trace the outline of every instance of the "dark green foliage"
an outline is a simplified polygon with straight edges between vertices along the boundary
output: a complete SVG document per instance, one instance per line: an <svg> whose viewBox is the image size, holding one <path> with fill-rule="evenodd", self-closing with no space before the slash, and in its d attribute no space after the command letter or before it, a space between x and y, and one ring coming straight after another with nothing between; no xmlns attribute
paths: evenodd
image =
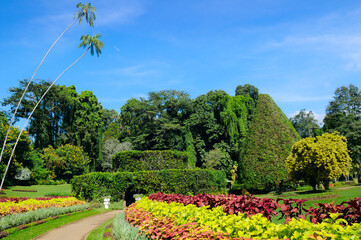
<svg viewBox="0 0 361 240"><path fill-rule="evenodd" d="M258 103L254 113L252 119L243 149L241 155L239 166L239 181L244 184L247 188L266 188L271 185L277 185L288 179L285 161L289 153L294 142L301 139L288 119L275 103L269 95L261 94L259 97Z"/></svg>
<svg viewBox="0 0 361 240"><path fill-rule="evenodd" d="M82 147L91 159L91 170L101 169L101 148L103 128L103 110L95 95L90 91L84 91L78 95L74 86L67 87L55 84L45 96L30 119L30 123L28 128L29 134L34 140L34 147L41 150L49 146L56 148L62 145L69 144ZM17 120L20 118L28 118L34 107L51 83L47 81L42 80L37 82L31 82L18 111L17 116ZM20 86L9 89L11 96L3 100L2 105L9 105L13 113L29 80L20 81Z"/></svg>
<svg viewBox="0 0 361 240"><path fill-rule="evenodd" d="M169 149L182 151L185 150L185 139L182 133L184 132L185 120L188 118L191 100L186 92L171 90L165 90L167 91L153 92L149 93L148 99L141 98L139 99L130 99L121 109L120 119L123 131L128 134L128 138L136 150L165 150Z"/></svg>
<svg viewBox="0 0 361 240"><path fill-rule="evenodd" d="M220 148L227 152L233 160L237 160L239 156L239 152L241 143L246 134L248 122L247 121L249 109L251 106L252 99L248 96L239 96L233 97L228 95L225 91L220 90L218 91L211 91L204 95L197 97L193 103L192 112L187 122L193 138L196 153L199 160L205 157L206 152L208 152L216 148ZM196 166L202 166L203 161L198 161Z"/></svg>
<svg viewBox="0 0 361 240"><path fill-rule="evenodd" d="M126 192L149 194L158 192L171 193L191 194L210 193L216 193L225 192L226 182L225 174L221 171L217 171L198 169L177 169L175 170L147 171L137 172L128 172L104 173L96 172L74 177L72 181L72 192L75 197L87 200L100 199L104 196L110 195L114 201L124 199Z"/></svg>
<svg viewBox="0 0 361 240"><path fill-rule="evenodd" d="M246 96L246 95L250 97L256 102L257 102L259 97L259 93L258 88L257 88L254 86L249 84L245 84L244 86L241 85L237 86L235 94L236 96L241 95Z"/></svg>
<svg viewBox="0 0 361 240"><path fill-rule="evenodd" d="M158 150L154 151L142 151L133 150L129 151L122 151L114 155L113 160L112 170L115 171L125 172L146 171L168 169L184 169L195 165L191 166L189 162L189 155L187 152L183 152L167 150L162 151Z"/></svg>
<svg viewBox="0 0 361 240"><path fill-rule="evenodd" d="M359 180L361 180L361 111L361 92L356 85L350 84L348 87L344 86L337 88L334 94L334 100L330 101L329 105L327 106L325 119L323 128L325 132L330 132L337 131L347 138L348 142L348 147L351 152L351 157L353 161L353 167L357 175Z"/></svg>

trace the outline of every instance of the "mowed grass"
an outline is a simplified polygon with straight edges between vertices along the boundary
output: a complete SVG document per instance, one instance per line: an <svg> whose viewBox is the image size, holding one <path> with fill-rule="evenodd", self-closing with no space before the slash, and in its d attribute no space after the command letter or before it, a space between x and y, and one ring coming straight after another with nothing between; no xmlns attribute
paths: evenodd
<svg viewBox="0 0 361 240"><path fill-rule="evenodd" d="M5 188L5 193L7 194L1 194L0 197L4 198L15 197L27 197L32 198L43 197L46 195L57 193L58 195L59 193L70 196L71 194L71 184L62 184L60 185L41 185L19 186L14 186L7 188ZM36 190L36 192L27 192L11 191L14 190Z"/></svg>
<svg viewBox="0 0 361 240"><path fill-rule="evenodd" d="M112 218L101 225L94 230L87 236L86 240L99 240L103 239L103 236L105 232L107 229L106 227L111 224L113 223L114 218Z"/></svg>
<svg viewBox="0 0 361 240"><path fill-rule="evenodd" d="M266 197L275 199L279 198L292 199L305 199L306 207L315 207L314 203L329 203L333 202L336 204L340 204L345 201L350 201L348 200L353 199L356 197L361 197L361 185L354 185L348 186L343 185L339 186L331 187L330 190L325 191L325 190L313 192L311 187L301 190L286 192L279 195L272 192L272 193L260 195L256 195L254 196L264 198Z"/></svg>
<svg viewBox="0 0 361 240"><path fill-rule="evenodd" d="M21 230L18 231L12 234L5 238L2 239L7 240L29 240L41 235L44 233L61 226L81 219L102 213L109 211L103 208L98 208L100 209L93 209L88 211L72 214L74 215L60 217L60 218L35 226Z"/></svg>

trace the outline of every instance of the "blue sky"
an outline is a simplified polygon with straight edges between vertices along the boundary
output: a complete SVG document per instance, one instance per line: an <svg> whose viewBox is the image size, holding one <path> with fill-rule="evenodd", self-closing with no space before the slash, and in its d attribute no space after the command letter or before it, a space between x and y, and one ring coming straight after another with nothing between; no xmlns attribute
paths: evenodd
<svg viewBox="0 0 361 240"><path fill-rule="evenodd" d="M86 23L74 25L64 36L51 52L36 76L37 79L53 80L85 51L78 48L80 35L100 33L105 46L102 55L98 58L89 54L60 78L56 84L71 86L75 85L78 92L90 89L98 98L104 108L119 110L129 98L146 97L148 92L170 89L182 90L188 93L194 98L211 90L221 89L233 96L237 85L251 84L259 88L260 92L270 94L284 112L289 117L301 109L312 110L320 121L324 115L325 110L337 87L353 84L361 88L361 2L356 0L340 1L327 0L317 1L305 0L301 1L281 0L224 1L218 0L154 0L143 1L104 0L89 2L97 8L94 28L90 28ZM63 30L72 22L78 1L68 0L57 1L41 0L15 0L13 1L0 1L1 50L0 59L1 84L0 100L9 96L8 88L18 86L18 79L30 78L48 48Z"/></svg>

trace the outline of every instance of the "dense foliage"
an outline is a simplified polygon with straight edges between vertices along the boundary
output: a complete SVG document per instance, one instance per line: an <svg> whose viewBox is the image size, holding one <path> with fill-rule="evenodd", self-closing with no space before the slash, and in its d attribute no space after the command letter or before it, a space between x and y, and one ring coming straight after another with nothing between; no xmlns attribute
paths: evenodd
<svg viewBox="0 0 361 240"><path fill-rule="evenodd" d="M167 169L185 169L191 167L188 158L189 158L188 153L184 152L174 151L169 150L159 151L139 151L133 150L131 151L122 151L116 154L113 158L113 171L127 172L142 171L147 171Z"/></svg>
<svg viewBox="0 0 361 240"><path fill-rule="evenodd" d="M347 141L345 137L341 136L336 132L332 133L333 134L326 133L321 136L304 138L294 144L292 148L291 152L286 161L286 165L291 177L295 180L304 180L310 184L315 190L317 185L322 182L325 188L328 189L329 184L329 180L338 177L342 174L346 175L350 168L352 160L349 155L349 152L347 148Z"/></svg>
<svg viewBox="0 0 361 240"><path fill-rule="evenodd" d="M0 202L0 217L2 217L9 214L15 214L24 212L31 211L41 208L60 207L67 207L75 205L83 204L86 202L75 199L77 198L71 197L52 197L50 198L25 199L18 199L15 201L11 201L11 199L5 202Z"/></svg>
<svg viewBox="0 0 361 240"><path fill-rule="evenodd" d="M102 108L95 95L89 91L84 91L78 95L74 86L67 87L55 84L49 91L31 117L28 129L29 134L34 140L34 147L41 150L49 146L56 148L65 144L70 144L82 147L91 159L90 169L95 170L101 170L101 148L103 127ZM31 82L18 111L16 119L27 118L30 114L33 108L51 83L47 81L40 81L38 82ZM9 88L11 95L3 100L2 105L6 105L10 106L13 112L29 80L22 80L19 87Z"/></svg>
<svg viewBox="0 0 361 240"><path fill-rule="evenodd" d="M301 138L310 137L314 136L320 132L320 127L312 111L305 112L307 111L305 109L301 109L301 111L293 117L290 120L295 129L299 134Z"/></svg>
<svg viewBox="0 0 361 240"><path fill-rule="evenodd" d="M190 194L209 193L217 193L225 191L226 183L225 175L222 171L218 171L195 169L178 169L176 170L146 171L136 172L99 173L99 172L76 176L72 181L72 192L76 197L87 200L98 199L104 196L111 195L114 200L124 199L125 194L132 193L145 193L149 194L158 192Z"/></svg>
<svg viewBox="0 0 361 240"><path fill-rule="evenodd" d="M267 188L268 186L277 185L288 180L287 170L285 164L285 160L289 153L294 142L299 141L299 136L288 119L285 115L274 102L270 96L262 93L259 97L255 111L253 114L245 142L241 154L239 165L239 181L244 184L247 188Z"/></svg>
<svg viewBox="0 0 361 240"><path fill-rule="evenodd" d="M337 131L347 138L348 147L351 152L350 154L353 161L353 169L356 174L358 179L361 180L361 174L360 176L361 166L361 91L355 85L351 84L348 86L344 86L337 88L334 94L334 98L327 107L326 111L326 115L324 121L324 131L330 132Z"/></svg>
<svg viewBox="0 0 361 240"><path fill-rule="evenodd" d="M14 153L13 159L8 171L8 178L6 178L5 184L12 184L16 182L15 178L16 174L25 169L32 168L33 164L30 158L29 154L32 149L31 144L31 140L27 131L23 131L18 143L18 147L16 149ZM0 164L0 179L2 179L4 172L12 151L12 148L16 141L20 132L19 128L11 127L8 137L3 156L2 160ZM0 144L1 148L4 144L4 140L9 127L8 120L2 112L0 115Z"/></svg>
<svg viewBox="0 0 361 240"><path fill-rule="evenodd" d="M208 209L212 209L221 206L224 212L228 214L235 214L246 213L248 217L257 214L261 214L268 219L279 214L274 211L278 208L278 204L275 200L268 198L259 198L251 196L221 195L217 195L201 194L194 196L186 196L179 194L173 194L155 193L157 194L152 194L147 197L151 200L165 202L169 203L174 202L181 203L185 205L193 204L198 207L207 206Z"/></svg>
<svg viewBox="0 0 361 240"><path fill-rule="evenodd" d="M89 164L90 160L86 153L79 147L67 144L61 146L56 149L51 147L45 148L43 156L45 159L46 165L49 170L55 174L54 178L69 181L76 175L86 174L89 170Z"/></svg>
<svg viewBox="0 0 361 240"><path fill-rule="evenodd" d="M222 207L217 207L210 209L206 206L198 207L194 205L190 204L186 206L180 203L169 203L154 201L144 198L126 209L126 219L131 223L137 226L151 238L180 239L187 237L190 239L202 239L205 233L207 239L240 239L244 238L261 239L344 239L361 239L361 227L359 223L355 223L350 225L339 225L346 223L341 219L336 219L338 214L330 214L331 218L326 220L321 223L315 224L303 219L298 219L294 218L286 224L279 224L273 223L266 218L259 214L248 217L244 214L228 214L223 211Z"/></svg>

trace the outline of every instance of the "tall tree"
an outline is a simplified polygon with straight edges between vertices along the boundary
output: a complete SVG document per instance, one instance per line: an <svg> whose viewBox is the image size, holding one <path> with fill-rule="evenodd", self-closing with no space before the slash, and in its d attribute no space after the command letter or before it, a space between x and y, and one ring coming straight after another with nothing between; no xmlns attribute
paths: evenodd
<svg viewBox="0 0 361 240"><path fill-rule="evenodd" d="M196 98L192 105L192 113L187 121L187 125L192 134L192 136L198 161L196 165L200 166L204 163L202 160L206 155L206 153L214 149L219 148L228 153L231 157L233 161L237 161L239 156L240 148L242 142L246 134L248 122L248 114L252 99L248 96L239 96L233 97L221 90L216 91L211 91Z"/></svg>
<svg viewBox="0 0 361 240"><path fill-rule="evenodd" d="M326 114L323 127L325 131L330 132L337 131L339 132L348 139L348 147L351 152L351 157L353 161L353 166L356 171L357 177L360 182L361 178L360 172L361 170L361 134L360 136L361 128L361 92L356 85L350 84L348 87L344 86L337 88L334 94L334 98L328 105L326 110Z"/></svg>
<svg viewBox="0 0 361 240"><path fill-rule="evenodd" d="M190 101L189 95L182 91L166 90L167 91L154 92L150 92L148 99L141 98L139 99L130 99L121 109L120 119L123 130L129 133L129 138L136 150L165 150L169 149L180 150L185 150L185 142L183 134L186 119L188 118L191 99Z"/></svg>
<svg viewBox="0 0 361 240"><path fill-rule="evenodd" d="M102 106L98 101L95 95L90 91L83 91L80 95L78 99L78 105L75 112L74 117L75 119L74 126L76 130L73 145L81 146L88 155L91 161L91 170L93 171L102 170L102 162L101 147L102 143L103 123L102 119L103 115Z"/></svg>
<svg viewBox="0 0 361 240"><path fill-rule="evenodd" d="M320 129L320 126L318 124L317 120L316 120L312 111L308 111L308 113L305 109L301 109L301 110L298 114L291 118L290 119L291 122L294 127L301 137L302 138L313 136L317 129Z"/></svg>
<svg viewBox="0 0 361 240"><path fill-rule="evenodd" d="M48 50L35 71L33 75L28 82L19 100L16 108L15 109L11 120L7 132L0 156L0 164L1 162L6 143L11 127L15 119L16 114L25 95L31 83L37 72L43 63L45 59L51 50L58 41L68 29L72 26L73 26L78 20L81 25L83 17L85 17L87 22L93 27L93 22L95 19L95 14L96 8L94 7L89 3L87 5L81 4L83 3L79 3L75 6L80 9L75 13L74 18L75 19L60 35L51 46Z"/></svg>
<svg viewBox="0 0 361 240"><path fill-rule="evenodd" d="M21 135L25 128L27 123L28 122L38 106L51 88L62 75L74 65L81 59L85 56L86 53L90 50L91 55L94 55L94 50L99 58L99 56L103 47L103 43L98 39L102 35L96 34L92 37L89 35L83 35L81 38L82 42L80 43L79 47L82 47L87 48L85 52L74 62L69 66L57 77L43 94L39 100L36 104L26 121L23 126L14 145L4 174L3 177L0 188L2 187L10 164L16 148L18 142L21 136ZM98 156L100 156L101 148L99 144L98 151Z"/></svg>

